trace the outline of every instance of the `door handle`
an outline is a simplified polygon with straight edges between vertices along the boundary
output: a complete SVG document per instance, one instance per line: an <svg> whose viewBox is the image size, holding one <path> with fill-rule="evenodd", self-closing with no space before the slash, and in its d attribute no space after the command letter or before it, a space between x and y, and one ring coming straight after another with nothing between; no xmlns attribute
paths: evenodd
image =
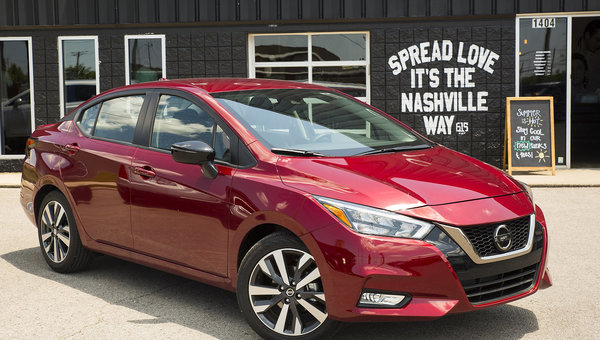
<svg viewBox="0 0 600 340"><path fill-rule="evenodd" d="M64 147L65 150L69 152L69 154L73 155L74 154L78 151L80 150L80 148L77 143L74 143L70 144L66 144Z"/></svg>
<svg viewBox="0 0 600 340"><path fill-rule="evenodd" d="M134 173L140 176L144 179L148 179L153 178L157 175L156 174L150 167L134 167L133 170Z"/></svg>

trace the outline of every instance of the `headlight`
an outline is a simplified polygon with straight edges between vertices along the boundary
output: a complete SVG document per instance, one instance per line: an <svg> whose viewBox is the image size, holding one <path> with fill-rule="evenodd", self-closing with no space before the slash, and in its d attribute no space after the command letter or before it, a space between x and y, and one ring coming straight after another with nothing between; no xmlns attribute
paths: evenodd
<svg viewBox="0 0 600 340"><path fill-rule="evenodd" d="M433 229L433 224L388 211L323 197L314 196L317 201L333 214L344 224L349 228L357 232L365 234L406 238L422 239Z"/></svg>
<svg viewBox="0 0 600 340"><path fill-rule="evenodd" d="M520 185L527 194L529 197L533 205L534 204L535 206L533 192L530 186L529 186L525 183L515 179Z"/></svg>

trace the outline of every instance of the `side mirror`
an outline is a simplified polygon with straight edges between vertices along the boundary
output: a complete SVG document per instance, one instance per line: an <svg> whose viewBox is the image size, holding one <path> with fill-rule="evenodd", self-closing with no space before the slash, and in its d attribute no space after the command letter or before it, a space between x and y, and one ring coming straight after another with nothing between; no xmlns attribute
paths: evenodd
<svg viewBox="0 0 600 340"><path fill-rule="evenodd" d="M214 149L204 142L195 140L191 141L186 141L172 144L171 149L172 158L179 163L201 165L203 173L206 178L214 179L217 175L218 171L214 163L215 153Z"/></svg>

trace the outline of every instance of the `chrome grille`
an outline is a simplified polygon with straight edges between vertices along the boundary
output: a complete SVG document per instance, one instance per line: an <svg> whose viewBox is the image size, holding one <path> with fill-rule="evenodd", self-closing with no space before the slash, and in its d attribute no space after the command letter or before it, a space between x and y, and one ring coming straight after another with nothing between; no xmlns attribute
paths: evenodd
<svg viewBox="0 0 600 340"><path fill-rule="evenodd" d="M527 244L529 236L530 224L530 216L527 216L504 223L491 224L487 225L481 225L465 227L461 228L464 234L469 240L477 254L481 257L491 256L501 254L503 253L496 248L494 240L494 231L499 225L503 224L507 226L512 236L512 240L513 244L510 251L515 251L524 248Z"/></svg>
<svg viewBox="0 0 600 340"><path fill-rule="evenodd" d="M539 263L524 268L506 273L498 274L486 277L467 280L461 280L462 285L469 300L473 304L479 304L494 301L513 296L530 289L534 284L537 277L538 267Z"/></svg>

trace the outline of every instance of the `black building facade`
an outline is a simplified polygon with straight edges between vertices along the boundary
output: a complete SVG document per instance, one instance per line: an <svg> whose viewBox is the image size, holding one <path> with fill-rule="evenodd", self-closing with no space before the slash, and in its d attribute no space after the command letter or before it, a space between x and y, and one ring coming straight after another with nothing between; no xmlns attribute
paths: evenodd
<svg viewBox="0 0 600 340"><path fill-rule="evenodd" d="M587 27L600 12L600 0L509 1L437 0L416 1L366 0L154 0L49 0L0 0L0 54L2 62L0 76L0 99L2 103L0 171L20 171L25 138L35 126L55 122L80 102L97 93L126 84L162 78L219 77L249 77L286 79L321 83L344 91L392 114L434 141L497 166L501 166L504 150L505 98L517 95L554 95L557 130L557 165L571 166L571 152L578 139L590 140L594 132L585 130L599 122L593 119L577 125L573 112L577 112L574 93L585 94L587 90L576 90L569 79L577 46L575 34L586 37ZM531 59L539 50L550 51L552 59L544 74L538 73ZM581 111L592 111L597 100L586 96ZM595 164L595 158L584 156L581 162ZM529 52L528 48L539 41L544 45ZM534 19L542 19L539 29L535 27Z"/></svg>

